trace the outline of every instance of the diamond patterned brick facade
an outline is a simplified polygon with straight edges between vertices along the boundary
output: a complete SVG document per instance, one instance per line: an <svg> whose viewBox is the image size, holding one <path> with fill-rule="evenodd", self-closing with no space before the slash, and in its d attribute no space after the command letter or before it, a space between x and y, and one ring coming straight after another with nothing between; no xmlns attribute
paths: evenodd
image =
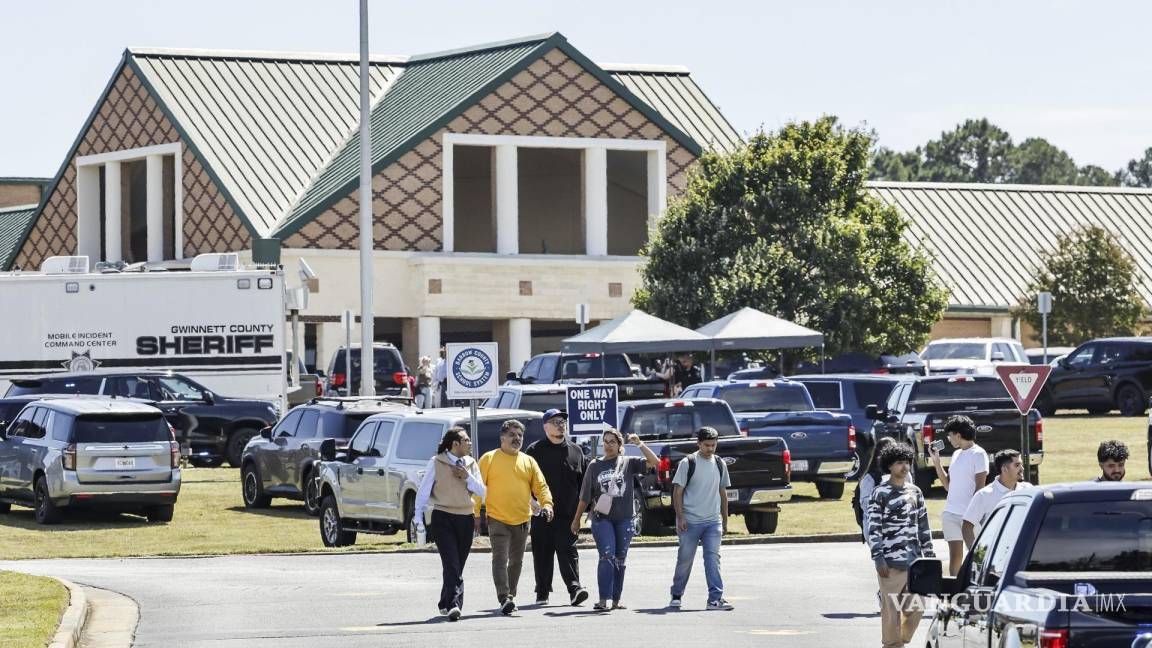
<svg viewBox="0 0 1152 648"><path fill-rule="evenodd" d="M554 49L454 119L451 123L373 178L375 248L388 250L437 251L441 249L442 202L441 145L444 132L504 135L665 140L667 146L668 197L678 196L685 188L687 171L696 157L559 49ZM287 248L357 249L359 203L356 190L284 241Z"/></svg>
<svg viewBox="0 0 1152 648"><path fill-rule="evenodd" d="M75 157L143 147L180 141L178 133L129 66L125 66L117 77L79 144L74 157L70 159L59 182L46 200L43 210L16 258L15 265L29 269L37 268L47 256L73 254L76 248L76 174ZM245 228L223 199L218 189L208 178L199 162L184 144L184 253L189 256L204 251L233 251L248 248L250 238Z"/></svg>

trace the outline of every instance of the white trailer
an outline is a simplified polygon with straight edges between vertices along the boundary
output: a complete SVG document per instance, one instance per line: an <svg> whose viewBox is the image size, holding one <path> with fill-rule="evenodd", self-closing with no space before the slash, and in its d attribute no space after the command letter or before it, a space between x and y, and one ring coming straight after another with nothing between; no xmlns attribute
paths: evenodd
<svg viewBox="0 0 1152 648"><path fill-rule="evenodd" d="M242 269L235 254L212 254L194 258L189 271L131 270L94 272L89 269L87 257L54 257L46 261L39 272L0 272L0 396L8 390L11 378L69 371L116 370L168 370L189 376L222 395L275 401L283 407L287 390L285 355L285 293L282 269Z"/></svg>

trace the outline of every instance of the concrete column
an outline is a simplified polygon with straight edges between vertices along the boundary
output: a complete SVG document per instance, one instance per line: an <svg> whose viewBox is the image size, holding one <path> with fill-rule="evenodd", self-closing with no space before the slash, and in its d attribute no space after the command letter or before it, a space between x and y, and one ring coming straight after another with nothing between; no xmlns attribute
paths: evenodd
<svg viewBox="0 0 1152 648"><path fill-rule="evenodd" d="M439 356L439 349L441 345L441 323L439 317L421 317L417 319L418 356L428 356L435 363Z"/></svg>
<svg viewBox="0 0 1152 648"><path fill-rule="evenodd" d="M990 324L991 331L990 332L992 337L1016 338L1013 317L992 317Z"/></svg>
<svg viewBox="0 0 1152 648"><path fill-rule="evenodd" d="M526 362L531 359L532 354L531 319L527 318L513 318L508 321L509 331L509 366L507 370L519 373Z"/></svg>
<svg viewBox="0 0 1152 648"><path fill-rule="evenodd" d="M647 190L648 212L648 224L649 234L655 228L658 220L662 217L667 201L666 159L661 151L648 151L647 156Z"/></svg>
<svg viewBox="0 0 1152 648"><path fill-rule="evenodd" d="M146 159L146 216L147 262L158 262L164 260L164 185L163 180L164 174L163 155L149 155Z"/></svg>
<svg viewBox="0 0 1152 648"><path fill-rule="evenodd" d="M496 213L496 253L501 254L518 254L519 235L518 220L518 167L517 150L514 145L500 145L495 147L495 157L494 174Z"/></svg>
<svg viewBox="0 0 1152 648"><path fill-rule="evenodd" d="M122 260L122 193L121 162L108 162L105 166L105 236L104 247L105 251L104 260L108 262L117 262Z"/></svg>
<svg viewBox="0 0 1152 648"><path fill-rule="evenodd" d="M328 372L332 357L340 347L344 345L345 341L344 329L340 321L321 323L317 325L317 365L321 370ZM354 344L357 340L357 332L354 324L352 335ZM341 373L345 370L339 367Z"/></svg>
<svg viewBox="0 0 1152 648"><path fill-rule="evenodd" d="M608 201L607 178L607 150L599 147L585 149L583 159L584 163L583 172L585 243L585 253L589 256L604 256L608 254Z"/></svg>
<svg viewBox="0 0 1152 648"><path fill-rule="evenodd" d="M100 238L100 201L99 166L79 166L77 170L77 245L76 254L89 257L90 265L102 259L102 242Z"/></svg>

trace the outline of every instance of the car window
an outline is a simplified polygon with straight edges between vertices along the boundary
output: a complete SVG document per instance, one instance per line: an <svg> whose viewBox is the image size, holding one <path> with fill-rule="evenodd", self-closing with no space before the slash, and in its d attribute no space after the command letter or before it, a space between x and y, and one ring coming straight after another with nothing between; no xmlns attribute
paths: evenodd
<svg viewBox="0 0 1152 648"><path fill-rule="evenodd" d="M49 433L52 439L58 441L67 443L71 441L71 437L72 423L76 417L58 412L53 412L49 429Z"/></svg>
<svg viewBox="0 0 1152 648"><path fill-rule="evenodd" d="M494 407L498 409L511 407L511 406L514 401L515 397L513 393L509 391L502 391L498 394Z"/></svg>
<svg viewBox="0 0 1152 648"><path fill-rule="evenodd" d="M533 411L544 411L551 408L566 409L567 405L566 394L563 392L555 393L522 393L518 408ZM514 401L510 400L504 407L512 407L516 406Z"/></svg>
<svg viewBox="0 0 1152 648"><path fill-rule="evenodd" d="M10 396L17 396L27 394L41 394L45 393L62 394L99 394L103 378L100 377L84 377L80 378L51 379L20 381L15 382L6 394Z"/></svg>
<svg viewBox="0 0 1152 648"><path fill-rule="evenodd" d="M812 405L803 386L792 383L766 383L734 384L723 387L719 392L718 397L726 402L734 412L788 412L811 411ZM837 400L839 400L837 387Z"/></svg>
<svg viewBox="0 0 1152 648"><path fill-rule="evenodd" d="M987 345L981 342L941 342L928 345L921 357L925 360L985 360Z"/></svg>
<svg viewBox="0 0 1152 648"><path fill-rule="evenodd" d="M24 431L31 423L32 419L38 408L34 407L25 407L18 415L9 428L10 436L24 436Z"/></svg>
<svg viewBox="0 0 1152 648"><path fill-rule="evenodd" d="M294 436L298 425L302 415L302 410L297 409L289 412L276 426L273 433L273 438L282 437L290 437Z"/></svg>
<svg viewBox="0 0 1152 648"><path fill-rule="evenodd" d="M973 583L982 583L985 572L996 540L1006 521L1007 507L1002 507L994 510L989 519L984 525L970 553L970 573Z"/></svg>
<svg viewBox="0 0 1152 648"><path fill-rule="evenodd" d="M1097 354L1092 364L1105 366L1114 364L1119 361L1124 353L1124 346L1116 343L1099 345Z"/></svg>
<svg viewBox="0 0 1152 648"><path fill-rule="evenodd" d="M539 378L539 371L542 358L538 357L531 360L522 368L521 377L535 380Z"/></svg>
<svg viewBox="0 0 1152 648"><path fill-rule="evenodd" d="M366 455L372 446L374 433L377 426L377 422L367 422L361 426L353 437L349 447L352 452L359 455Z"/></svg>
<svg viewBox="0 0 1152 648"><path fill-rule="evenodd" d="M856 401L857 407L863 408L872 405L882 406L887 400L889 396L893 391L895 383L891 382L873 381L862 381L854 383L852 387Z"/></svg>
<svg viewBox="0 0 1152 648"><path fill-rule="evenodd" d="M905 383L893 390L885 406L887 410L894 411L898 410L904 398L904 395L912 388L910 384Z"/></svg>
<svg viewBox="0 0 1152 648"><path fill-rule="evenodd" d="M318 436L318 432L320 413L315 410L305 410L296 428L295 436L298 438L313 438Z"/></svg>
<svg viewBox="0 0 1152 648"><path fill-rule="evenodd" d="M1004 361L1009 362L1014 362L1016 359L1014 351L1008 343L995 343L992 350L994 354L999 352L1002 356Z"/></svg>
<svg viewBox="0 0 1152 648"><path fill-rule="evenodd" d="M1125 354L1123 360L1127 362L1152 362L1152 345L1143 343L1131 343L1126 345Z"/></svg>
<svg viewBox="0 0 1152 648"><path fill-rule="evenodd" d="M412 421L407 421L401 429L399 438L394 455L396 459L405 460L427 460L434 456L443 431L443 425L439 423Z"/></svg>
<svg viewBox="0 0 1152 648"><path fill-rule="evenodd" d="M373 447L379 451L381 457L386 457L390 447L394 429L396 425L394 421L388 420L379 422Z"/></svg>
<svg viewBox="0 0 1152 648"><path fill-rule="evenodd" d="M812 399L814 407L819 410L839 410L843 408L841 397L841 386L839 382L819 381L802 381Z"/></svg>
<svg viewBox="0 0 1152 648"><path fill-rule="evenodd" d="M1090 365L1098 345L1090 344L1082 347L1067 356L1066 362L1073 367L1083 368Z"/></svg>
<svg viewBox="0 0 1152 648"><path fill-rule="evenodd" d="M548 355L540 358L540 364L536 375L541 377L547 382L551 382L555 379L557 371L557 365L559 361L559 356L555 355Z"/></svg>
<svg viewBox="0 0 1152 648"><path fill-rule="evenodd" d="M983 583L988 586L993 586L999 583L1005 572L1009 560L1019 541L1021 532L1027 511L1021 506L1009 507L1007 519L1000 534L1000 538L993 551L984 578Z"/></svg>
<svg viewBox="0 0 1152 648"><path fill-rule="evenodd" d="M26 403L20 401L0 403L0 423L13 423L14 420Z"/></svg>
<svg viewBox="0 0 1152 648"><path fill-rule="evenodd" d="M110 414L80 416L76 419L74 443L119 443L164 442L171 440L171 433L166 420L157 412L156 414Z"/></svg>
<svg viewBox="0 0 1152 648"><path fill-rule="evenodd" d="M499 447L500 443L499 439L500 431L507 418L495 418L481 419L478 426L479 434L473 433L471 423L468 419L453 422L469 432L470 437L473 441L474 448L481 454ZM513 417L525 426L525 435L523 447L526 447L535 441L545 438L542 425L542 421L540 417L531 418L523 416Z"/></svg>
<svg viewBox="0 0 1152 648"><path fill-rule="evenodd" d="M325 414L321 419L321 426L320 437L333 439L348 439L352 437L357 429L372 413L369 412L341 414Z"/></svg>
<svg viewBox="0 0 1152 648"><path fill-rule="evenodd" d="M997 379L982 379L963 376L944 380L928 380L916 383L909 402L913 404L922 402L986 400L993 399L1010 399L1009 394L1001 381Z"/></svg>
<svg viewBox="0 0 1152 648"><path fill-rule="evenodd" d="M565 356L561 368L561 379L593 379L603 377L626 377L631 376L631 368L621 355L615 354L603 355L594 353L581 356Z"/></svg>
<svg viewBox="0 0 1152 648"><path fill-rule="evenodd" d="M128 377L121 377L113 379L113 384L112 393L118 397L133 398L156 401L161 400L159 391L153 379L146 377L140 377L130 376Z"/></svg>
<svg viewBox="0 0 1152 648"><path fill-rule="evenodd" d="M1122 572L1146 572L1152 570L1152 501L1139 501L1079 502L1057 503L1050 507L1041 526L1027 566L1029 571Z"/></svg>
<svg viewBox="0 0 1152 648"><path fill-rule="evenodd" d="M164 376L158 378L162 399L166 401L198 401L204 398L202 390L185 379L175 376Z"/></svg>
<svg viewBox="0 0 1152 648"><path fill-rule="evenodd" d="M19 420L19 424L13 432L13 436L17 436L36 439L44 436L41 429L37 425L36 420L43 420L44 416L44 408L38 407L31 407L25 409L22 413Z"/></svg>
<svg viewBox="0 0 1152 648"><path fill-rule="evenodd" d="M739 434L730 409L724 404L713 402L705 402L683 407L672 407L636 408L626 425L628 433L634 433L644 438L694 438L696 430L703 426L715 427L722 437Z"/></svg>

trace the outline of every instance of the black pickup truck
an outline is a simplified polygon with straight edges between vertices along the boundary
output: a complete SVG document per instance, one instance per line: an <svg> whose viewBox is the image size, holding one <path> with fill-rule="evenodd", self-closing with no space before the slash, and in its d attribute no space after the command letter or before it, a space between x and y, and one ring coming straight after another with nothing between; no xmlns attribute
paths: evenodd
<svg viewBox="0 0 1152 648"><path fill-rule="evenodd" d="M927 645L933 648L958 648L972 646L1058 648L1124 648L1147 645L1152 632L1152 489L1148 483L1078 483L1015 491L1004 498L992 512L955 578L942 576L942 563L937 559L920 558L910 566L908 588L914 594L941 598L929 628Z"/></svg>
<svg viewBox="0 0 1152 648"><path fill-rule="evenodd" d="M666 397L667 384L661 379L639 376L634 373L628 355L621 353L591 353L569 354L555 352L536 355L526 363L520 373L511 372L506 375L507 384L569 384L590 383L619 385L618 396L620 400L636 400Z"/></svg>
<svg viewBox="0 0 1152 648"><path fill-rule="evenodd" d="M785 440L772 437L749 438L741 434L728 404L715 398L632 401L620 404L618 411L620 430L625 436L635 433L661 458L658 468L644 476L637 485L634 506L637 534L658 535L675 525L675 514L672 502L672 480L680 460L698 450L695 433L702 426L714 427L720 434L717 453L728 467L731 487L727 492L730 514L743 514L749 533L770 534L776 531L780 503L791 499L790 472L791 457ZM574 435L573 439L585 447L585 452L593 457L599 455L600 435ZM637 446L627 445L625 454L641 456Z"/></svg>
<svg viewBox="0 0 1152 648"><path fill-rule="evenodd" d="M868 406L867 416L876 421L873 430L875 439L887 436L909 444L915 449L917 458L913 470L913 477L917 486L926 491L934 482L936 478L928 448L936 439L944 442L941 458L943 466L948 466L954 450L947 440L942 427L953 415L964 415L973 419L977 429L976 443L986 451L990 461L996 452L1003 449L1013 449L1024 452L1021 441L1020 415L1007 391L997 377L963 376L914 377L896 385L884 407ZM1043 422L1039 413L1033 409L1029 414L1027 433L1031 467L1027 482L1039 484L1039 467L1043 460Z"/></svg>

